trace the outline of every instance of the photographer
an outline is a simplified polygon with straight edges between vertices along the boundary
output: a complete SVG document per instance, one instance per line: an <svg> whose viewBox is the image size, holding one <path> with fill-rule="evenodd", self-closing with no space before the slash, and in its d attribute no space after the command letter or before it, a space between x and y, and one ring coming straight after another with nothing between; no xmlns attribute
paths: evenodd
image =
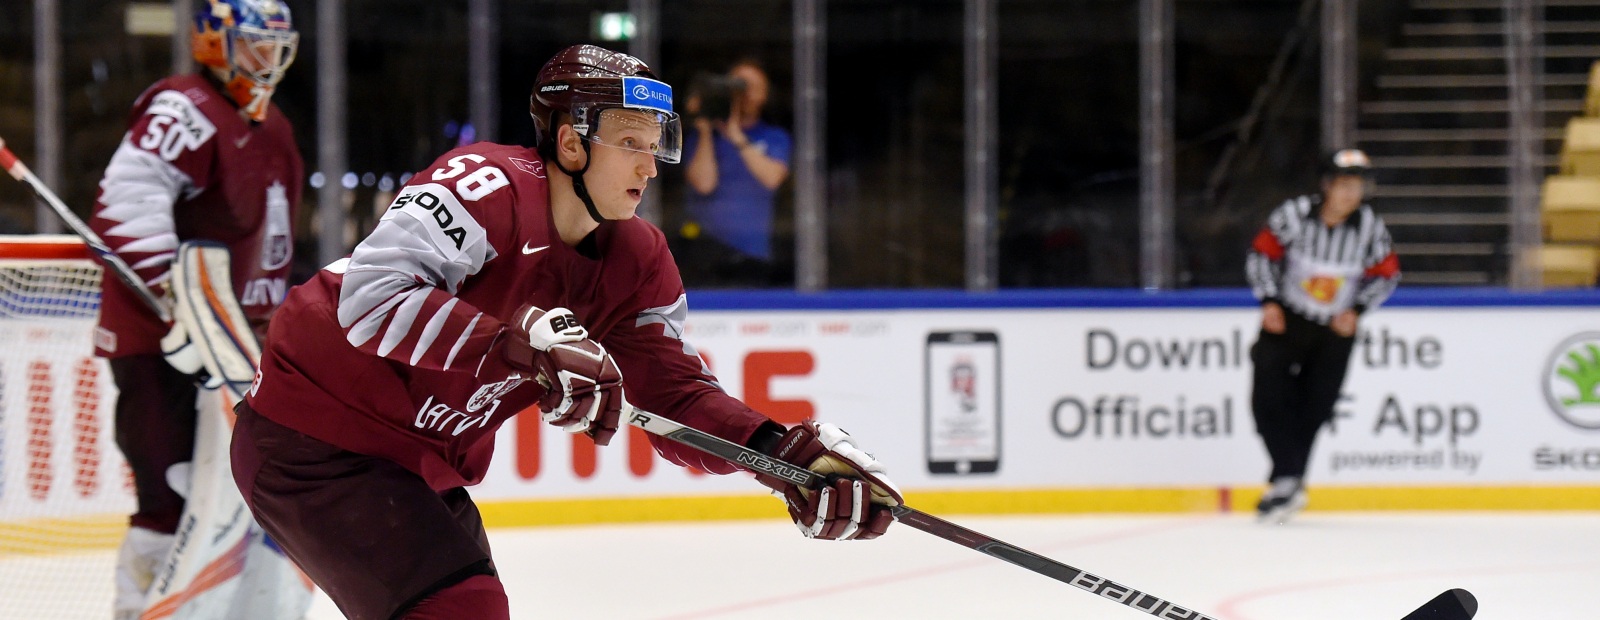
<svg viewBox="0 0 1600 620"><path fill-rule="evenodd" d="M787 132L760 119L769 93L769 80L757 62L745 60L735 64L725 76L708 76L699 80L687 106L695 119L684 145L690 189L686 202L686 220L680 231L685 243L686 272L701 272L718 285L767 286L773 283L772 231L775 190L788 178L791 138Z"/></svg>

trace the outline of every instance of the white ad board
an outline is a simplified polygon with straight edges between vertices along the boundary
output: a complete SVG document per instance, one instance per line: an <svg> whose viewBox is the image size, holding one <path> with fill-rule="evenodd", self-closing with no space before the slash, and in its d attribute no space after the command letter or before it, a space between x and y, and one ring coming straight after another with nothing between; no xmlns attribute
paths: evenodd
<svg viewBox="0 0 1600 620"><path fill-rule="evenodd" d="M686 333L730 393L784 423L811 417L839 424L887 465L904 489L996 489L1226 487L1262 484L1269 466L1252 417L1250 348L1257 336L1258 313L1250 307L700 311L691 313ZM1382 308L1364 318L1335 417L1319 436L1308 474L1320 484L1416 486L1600 485L1600 313L1589 307ZM0 429L0 512L17 517L123 510L133 504L126 466L115 450L110 431L115 391L103 362L87 356L91 320L0 328ZM745 475L711 476L675 467L654 454L638 431L619 433L609 447L596 449L528 416L517 416L500 429L492 472L472 494L482 500L710 495L759 491Z"/></svg>
<svg viewBox="0 0 1600 620"><path fill-rule="evenodd" d="M702 311L690 313L686 338L702 353L728 392L784 423L810 416L841 425L888 466L897 482L909 489L1259 486L1270 467L1252 418L1250 349L1257 337L1259 313L1252 308L1175 308ZM1600 484L1600 312L1588 307L1383 308L1364 317L1335 417L1318 438L1308 475L1325 484L1419 486ZM623 435L594 455L553 429L531 430L532 416L511 421L501 430L494 469L475 497L498 499L747 492L749 480L689 473L628 444L636 438Z"/></svg>
<svg viewBox="0 0 1600 620"><path fill-rule="evenodd" d="M114 441L113 426L116 389L105 360L94 357L90 339L94 325L92 318L0 321L0 521L106 513L130 513L136 508L131 474Z"/></svg>

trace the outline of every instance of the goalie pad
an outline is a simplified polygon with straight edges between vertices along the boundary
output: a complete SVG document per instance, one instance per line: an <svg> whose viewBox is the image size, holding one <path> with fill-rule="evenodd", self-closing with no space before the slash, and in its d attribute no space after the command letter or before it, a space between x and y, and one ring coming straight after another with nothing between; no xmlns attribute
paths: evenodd
<svg viewBox="0 0 1600 620"><path fill-rule="evenodd" d="M174 321L188 337L213 385L227 384L236 394L244 394L254 379L260 354L259 346L231 287L232 277L228 249L213 241L193 240L184 242L178 249L170 284L174 297Z"/></svg>
<svg viewBox="0 0 1600 620"><path fill-rule="evenodd" d="M195 451L186 486L186 504L171 551L158 566L139 620L300 620L311 605L314 589L309 579L263 535L239 491L232 474L230 460L231 428L226 393L206 390L199 395ZM182 476L173 475L174 483L183 484Z"/></svg>

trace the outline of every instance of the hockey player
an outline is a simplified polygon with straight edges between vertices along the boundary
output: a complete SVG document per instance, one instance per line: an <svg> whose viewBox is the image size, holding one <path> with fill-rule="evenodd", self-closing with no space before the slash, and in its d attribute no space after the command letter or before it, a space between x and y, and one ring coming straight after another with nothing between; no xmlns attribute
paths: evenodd
<svg viewBox="0 0 1600 620"><path fill-rule="evenodd" d="M529 107L537 128L537 150L486 143L457 148L411 179L355 252L293 290L272 324L258 379L238 410L233 449L235 479L261 525L352 620L403 618L507 618L509 612L477 510L464 487L481 482L488 468L496 429L516 412L537 405L544 420L605 445L616 430L625 398L645 409L797 464L837 475L821 492L805 493L784 481L762 478L785 502L804 535L827 539L868 539L883 534L901 497L880 466L833 425L807 422L788 430L725 394L691 346L681 340L687 309L683 287L661 231L633 214L660 161L677 162L682 144L670 88L634 57L585 45L562 50L539 71ZM682 446L660 441L656 449L672 462L726 475L738 467Z"/></svg>
<svg viewBox="0 0 1600 620"><path fill-rule="evenodd" d="M1255 422L1271 459L1270 487L1257 506L1262 522L1283 522L1307 506L1304 477L1315 436L1331 417L1344 381L1360 314L1378 306L1394 291L1400 276L1399 264L1383 222L1363 200L1371 163L1362 151L1347 148L1326 157L1322 171L1322 193L1291 199L1274 211L1255 240L1247 259L1247 276L1262 307L1261 333L1251 352L1254 369L1252 404Z"/></svg>
<svg viewBox="0 0 1600 620"><path fill-rule="evenodd" d="M302 163L289 122L270 101L273 89L293 59L297 38L287 7L273 0L206 0L195 17L192 52L203 68L196 74L171 76L153 84L136 100L129 118L130 129L106 168L90 225L158 295L164 293L173 254L183 239L208 239L226 244L232 255L233 288L258 335L282 298L290 265L292 223L302 190ZM190 460L195 438L197 388L192 377L163 361L162 337L184 339L117 279L106 277L95 343L97 355L107 358L120 393L115 411L116 442L133 469L138 505L117 562L117 617L137 616L157 564L166 557L185 502L168 481L170 467Z"/></svg>

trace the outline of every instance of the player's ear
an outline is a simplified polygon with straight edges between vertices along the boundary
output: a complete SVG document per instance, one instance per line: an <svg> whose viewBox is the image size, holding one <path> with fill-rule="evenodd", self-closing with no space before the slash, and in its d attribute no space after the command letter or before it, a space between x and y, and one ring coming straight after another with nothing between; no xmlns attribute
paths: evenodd
<svg viewBox="0 0 1600 620"><path fill-rule="evenodd" d="M570 123L563 123L558 126L556 144L557 156L564 167L574 170L582 168L585 162L585 154L581 143L582 138Z"/></svg>

